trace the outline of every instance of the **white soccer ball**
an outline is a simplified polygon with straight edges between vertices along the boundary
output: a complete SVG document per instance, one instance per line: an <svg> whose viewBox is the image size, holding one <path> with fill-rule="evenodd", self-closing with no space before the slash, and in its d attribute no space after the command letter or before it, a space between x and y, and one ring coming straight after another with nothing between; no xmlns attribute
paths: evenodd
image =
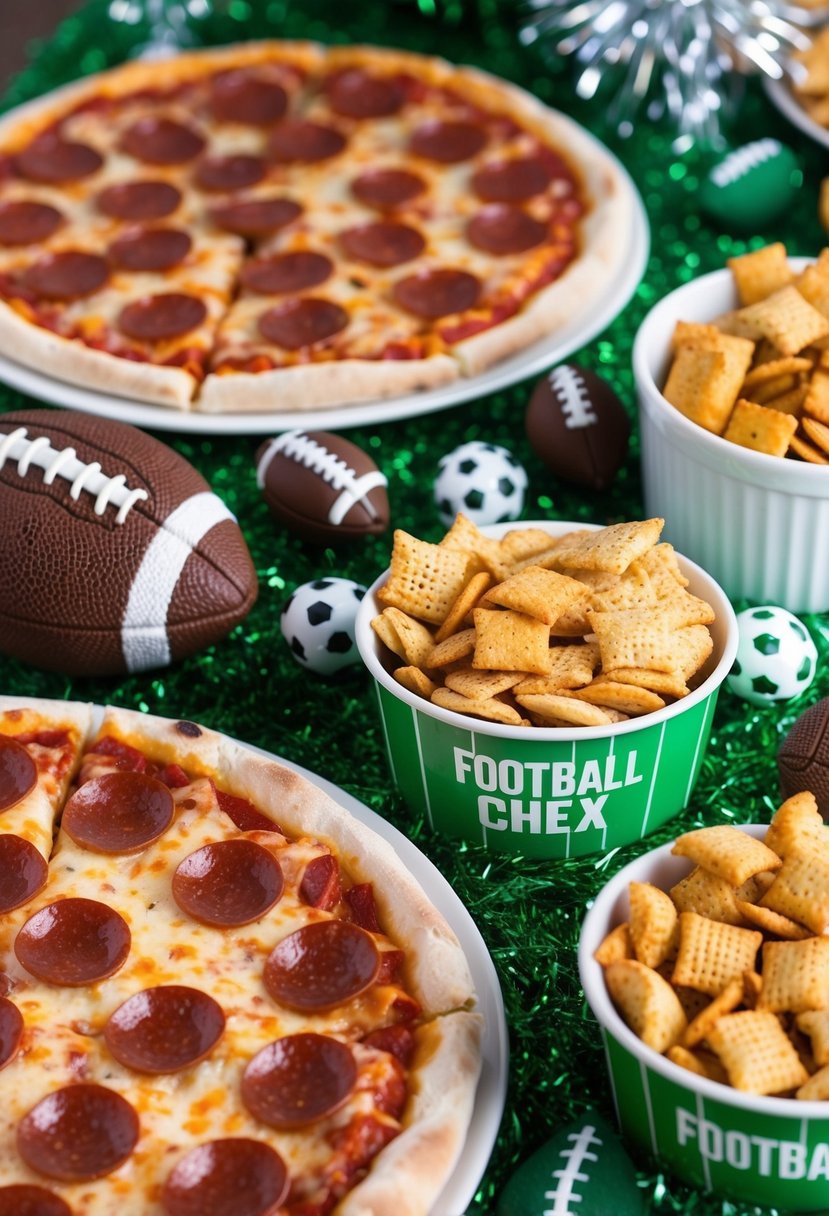
<svg viewBox="0 0 829 1216"><path fill-rule="evenodd" d="M793 698L807 689L816 675L817 649L805 625L793 614L778 606L763 606L744 610L737 615L739 638L736 659L726 682L733 691L751 703L762 705Z"/></svg>
<svg viewBox="0 0 829 1216"><path fill-rule="evenodd" d="M355 642L355 620L360 603L366 592L366 588L349 579L338 577L324 577L298 586L283 608L280 622L281 630L294 658L300 665L321 675L330 675L359 661L359 654Z"/></svg>
<svg viewBox="0 0 829 1216"><path fill-rule="evenodd" d="M523 511L528 481L526 470L505 447L481 441L469 441L441 458L438 464L438 474L434 484L434 497L441 520L448 528L460 511L478 526L518 519Z"/></svg>

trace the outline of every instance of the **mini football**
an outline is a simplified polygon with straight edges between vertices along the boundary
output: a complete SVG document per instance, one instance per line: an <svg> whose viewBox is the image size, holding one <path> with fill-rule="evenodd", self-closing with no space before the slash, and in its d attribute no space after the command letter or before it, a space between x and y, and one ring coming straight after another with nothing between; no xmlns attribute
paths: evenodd
<svg viewBox="0 0 829 1216"><path fill-rule="evenodd" d="M637 1185L635 1170L616 1135L606 1121L594 1111L587 1111L580 1118L561 1128L517 1170L507 1184L498 1201L496 1216L612 1216L643 1216L645 1209L643 1193Z"/></svg>
<svg viewBox="0 0 829 1216"><path fill-rule="evenodd" d="M530 444L537 455L561 480L596 490L603 490L609 486L626 457L630 431L630 421L622 403L610 385L590 370L571 364L562 364L551 371L536 384L527 407L525 425Z"/></svg>
<svg viewBox="0 0 829 1216"><path fill-rule="evenodd" d="M111 675L162 667L219 640L247 615L257 596L257 578L247 546L235 519L199 473L179 454L142 431L118 422L74 412L43 409L0 414L0 646L8 655L33 665L73 675Z"/></svg>
<svg viewBox="0 0 829 1216"><path fill-rule="evenodd" d="M727 231L752 229L763 225L779 216L789 204L802 181L802 173L792 150L774 138L766 137L746 144L728 153L713 165L703 180L695 197L708 216L724 226Z"/></svg>
<svg viewBox="0 0 829 1216"><path fill-rule="evenodd" d="M781 790L783 797L788 798L802 791L809 791L814 794L821 814L829 823L829 697L825 697L802 713L795 721L780 748L777 756Z"/></svg>
<svg viewBox="0 0 829 1216"><path fill-rule="evenodd" d="M354 444L336 434L296 430L285 433L261 445L256 454L257 482L273 515L302 538L313 543L325 544L384 532L389 525L389 505L386 491L387 481L371 457Z"/></svg>

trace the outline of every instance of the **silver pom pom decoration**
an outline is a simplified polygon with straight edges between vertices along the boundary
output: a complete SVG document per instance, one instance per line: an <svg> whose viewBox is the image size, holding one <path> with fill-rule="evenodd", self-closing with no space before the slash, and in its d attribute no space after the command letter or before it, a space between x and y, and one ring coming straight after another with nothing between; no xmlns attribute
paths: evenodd
<svg viewBox="0 0 829 1216"><path fill-rule="evenodd" d="M721 121L735 111L740 91L740 75L759 71L777 80L788 74L794 78L799 66L791 58L793 52L808 48L809 38L799 27L827 17L827 9L810 11L766 0L584 0L575 4L565 0L527 0L528 18L519 35L524 46L536 44L543 55L573 57L577 65L575 87L578 97L589 100L604 86L614 94L606 112L621 136L630 136L640 110L648 121L669 120L678 132L677 151L684 151L693 141L715 147L722 144Z"/></svg>

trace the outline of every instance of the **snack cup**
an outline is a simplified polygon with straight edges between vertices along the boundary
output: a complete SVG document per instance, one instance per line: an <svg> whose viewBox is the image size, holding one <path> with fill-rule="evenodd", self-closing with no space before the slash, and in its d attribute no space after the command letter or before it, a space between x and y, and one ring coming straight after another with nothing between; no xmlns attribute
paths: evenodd
<svg viewBox="0 0 829 1216"><path fill-rule="evenodd" d="M370 623L382 609L375 595L388 578L388 570L375 581L362 601L356 621L356 644L375 683L392 777L411 810L439 833L484 844L495 850L542 858L567 858L615 848L644 837L686 806L697 777L709 736L719 689L730 669L736 652L737 623L728 599L713 579L692 563L678 557L692 593L710 602L717 617L710 627L715 644L698 687L682 699L661 710L609 726L561 728L516 727L497 724L443 709L401 687L383 663L383 648ZM515 527L541 527L556 535L592 525L556 521L520 522L482 528L488 536L500 537Z"/></svg>
<svg viewBox="0 0 829 1216"><path fill-rule="evenodd" d="M623 1021L610 1000L601 966L592 955L609 930L628 918L628 883L649 881L666 891L694 867L688 859L671 855L671 843L638 857L615 875L600 892L584 920L579 947L579 972L587 1001L600 1026L619 1126L624 1136L662 1162L680 1180L737 1201L798 1212L829 1211L829 1103L749 1094L709 1080L678 1066L643 1043ZM753 835L764 837L766 825L738 825Z"/></svg>
<svg viewBox="0 0 829 1216"><path fill-rule="evenodd" d="M638 330L632 353L639 401L645 513L666 518L664 538L711 573L731 597L778 604L794 612L821 612L829 609L829 563L825 559L826 537L829 533L829 467L771 456L732 443L694 423L663 397L661 390L669 371L671 338L677 321L706 322L739 305L730 270L725 269L704 275L672 292L651 310ZM789 263L796 271L807 265L807 259L790 258Z"/></svg>

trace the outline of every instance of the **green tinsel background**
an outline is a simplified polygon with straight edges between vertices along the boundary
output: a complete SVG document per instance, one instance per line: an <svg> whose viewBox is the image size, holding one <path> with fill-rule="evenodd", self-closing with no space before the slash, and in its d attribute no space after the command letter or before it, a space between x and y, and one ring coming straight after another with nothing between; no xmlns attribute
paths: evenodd
<svg viewBox="0 0 829 1216"><path fill-rule="evenodd" d="M501 1189L519 1164L560 1126L591 1105L613 1118L599 1036L582 996L576 966L577 939L585 910L604 880L643 849L636 844L611 855L564 862L530 861L436 838L409 814L390 784L373 693L363 669L353 668L336 681L310 676L293 661L279 631L280 610L294 587L320 575L335 573L368 585L387 564L391 534L337 549L310 547L274 524L256 487L253 456L260 439L185 435L158 433L196 466L238 517L258 570L262 591L251 616L222 643L168 670L118 680L71 680L0 657L0 687L4 692L115 703L202 722L309 767L340 786L406 832L445 874L480 928L499 974L510 1032L511 1056L508 1100L496 1147L468 1216L491 1216ZM826 242L817 218L817 187L826 170L826 153L791 129L768 102L758 81L748 82L738 117L726 132L732 146L769 134L796 148L805 178L794 204L772 227L746 236L715 228L697 211L696 192L707 162L702 151L673 154L670 131L641 123L629 141L619 141L604 120L604 96L583 104L572 95L570 64L550 65L518 43L519 6L503 0L218 0L213 9L190 25L195 42L218 43L263 36L309 37L329 42L373 41L475 63L518 83L588 127L622 158L642 193L651 223L652 252L644 280L630 304L605 332L571 358L598 371L614 385L634 420L637 412L629 358L636 329L650 306L675 286L769 240L784 240L791 254L812 255ZM506 445L525 465L531 482L524 517L607 522L643 516L636 425L627 462L608 492L590 495L557 482L530 449L522 421L531 383L522 383L488 397L424 417L348 430L346 436L372 453L388 480L393 525L434 541L443 533L430 494L439 456L476 437ZM820 652L820 673L810 689L796 701L756 709L723 688L707 756L690 806L682 816L647 840L650 848L695 825L768 819L778 802L776 749L798 714L829 691L829 615L804 617ZM4 99L6 109L78 76L121 62L147 37L146 23L114 23L108 1L92 0L39 47ZM692 1192L638 1157L636 1163L649 1213L743 1216L760 1211ZM24 395L0 385L0 412L33 405Z"/></svg>

